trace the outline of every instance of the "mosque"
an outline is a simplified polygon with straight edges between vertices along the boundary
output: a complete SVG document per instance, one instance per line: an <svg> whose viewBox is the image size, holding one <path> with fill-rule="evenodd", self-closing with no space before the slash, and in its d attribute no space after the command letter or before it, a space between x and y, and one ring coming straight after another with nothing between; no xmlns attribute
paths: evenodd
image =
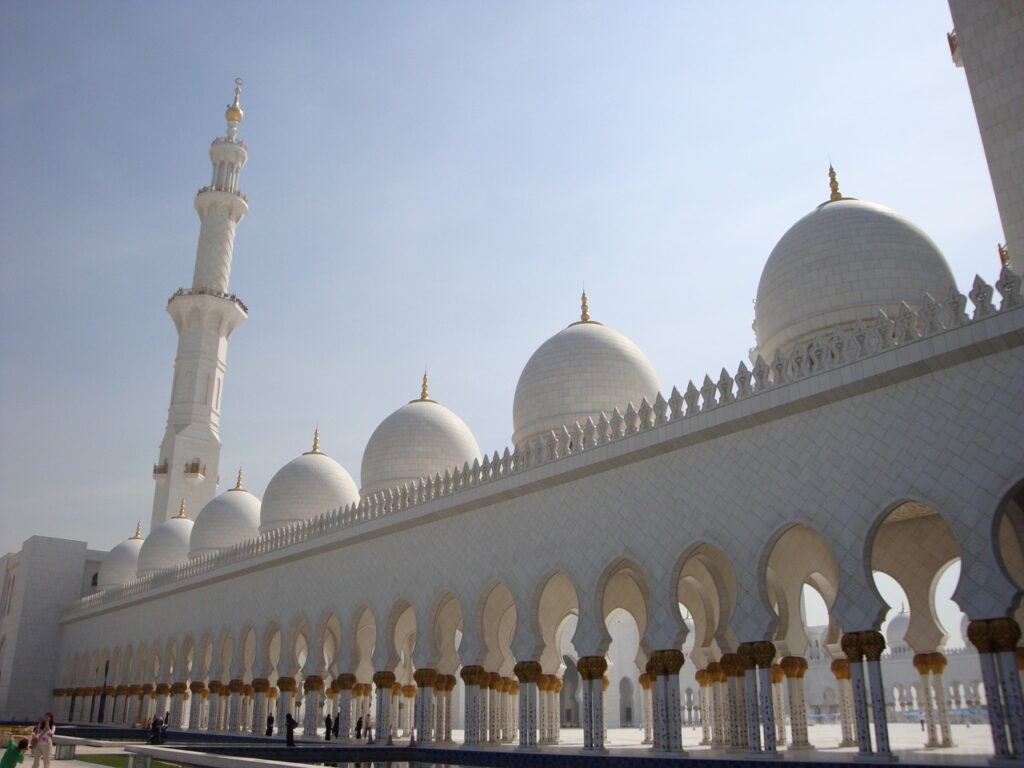
<svg viewBox="0 0 1024 768"><path fill-rule="evenodd" d="M358 486L314 434L308 449L280 468L259 500L239 473L231 489L218 494L221 398L229 337L249 313L229 286L235 232L249 209L239 181L248 157L239 87L210 153L213 177L194 198L201 225L192 286L175 292L166 305L179 336L166 429L153 470L154 502L150 527L103 553L82 542L35 536L0 561L0 716L17 719L51 708L59 721L134 724L168 710L173 729L262 734L268 713L297 714L310 738L331 711L348 739L357 717L370 712L379 734L414 735L420 743L502 744L537 750L559 742L562 726L582 727L585 751L605 749L608 725L636 725L655 752L681 753L699 743L749 754L808 748L808 722L833 715L862 757L890 755L888 723L911 712L926 720L929 746L949 747L951 712L980 714L989 724L996 757L1024 759L1020 594L1024 586L1024 341L1024 5L1004 0L952 0L952 60L966 72L1006 239L999 274L959 288L936 242L890 207L845 196L831 168L827 198L792 225L770 252L758 285L751 361L667 388L637 344L592 316L585 293L578 313L527 360L514 393L511 444L485 453L459 415L434 399L425 376L419 395L383 420L365 445ZM969 649L951 650L931 599L938 576L958 559L962 572L953 598L966 615ZM907 596L907 611L879 632L887 608L872 580L876 570L895 578ZM804 588L815 589L828 609L828 626L807 628L800 612ZM317 586L341 580L349 587L332 593Z"/></svg>

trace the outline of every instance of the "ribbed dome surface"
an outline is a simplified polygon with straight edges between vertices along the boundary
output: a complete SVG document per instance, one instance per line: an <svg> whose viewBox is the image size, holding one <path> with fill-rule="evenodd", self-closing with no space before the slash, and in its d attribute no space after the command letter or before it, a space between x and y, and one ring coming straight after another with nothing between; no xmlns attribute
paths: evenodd
<svg viewBox="0 0 1024 768"><path fill-rule="evenodd" d="M279 470L271 480L265 491L260 513L260 533L299 521L305 520L359 501L358 488L347 471L333 459L321 452L310 452L297 457Z"/></svg>
<svg viewBox="0 0 1024 768"><path fill-rule="evenodd" d="M437 474L444 474L446 469L461 468L464 464L480 457L480 450L475 438L466 425L455 413L439 403L428 400L417 400L403 406L388 416L374 431L364 451L361 468L362 495L365 496Z"/></svg>
<svg viewBox="0 0 1024 768"><path fill-rule="evenodd" d="M138 565L138 575L141 576L175 566L186 561L188 557L193 521L186 517L174 517L160 524L146 537L139 552Z"/></svg>
<svg viewBox="0 0 1024 768"><path fill-rule="evenodd" d="M260 500L245 489L233 488L215 497L200 512L191 531L189 557L193 558L235 545L258 536L260 524Z"/></svg>
<svg viewBox="0 0 1024 768"><path fill-rule="evenodd" d="M769 363L779 349L788 354L793 344L833 330L836 326L851 327L859 320L873 323L880 308L894 318L902 301L918 308L926 291L938 302L947 298L955 283L945 258L928 235L897 212L878 204L848 198L823 204L794 224L777 243L766 263L760 279L755 310L755 330L759 352Z"/></svg>
<svg viewBox="0 0 1024 768"><path fill-rule="evenodd" d="M135 578L138 570L139 555L144 541L141 537L132 537L116 545L108 554L101 566L98 576L97 584L100 589L108 589L121 586Z"/></svg>
<svg viewBox="0 0 1024 768"><path fill-rule="evenodd" d="M624 412L630 402L637 408L644 397L652 404L660 388L656 372L644 353L628 338L607 326L594 322L573 323L542 344L528 361L519 379L514 397L513 418L514 425L513 444L521 447L537 436L579 422L583 424L589 416L596 422L603 411L610 416L615 407Z"/></svg>

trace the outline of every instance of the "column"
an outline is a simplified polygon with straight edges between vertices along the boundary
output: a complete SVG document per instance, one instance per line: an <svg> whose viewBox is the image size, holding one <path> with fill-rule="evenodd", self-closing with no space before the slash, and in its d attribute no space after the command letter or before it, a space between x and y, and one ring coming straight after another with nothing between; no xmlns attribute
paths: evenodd
<svg viewBox="0 0 1024 768"><path fill-rule="evenodd" d="M937 738L934 699L932 692L930 653L917 653L913 658L913 666L920 676L923 702L926 726L926 748L934 748L940 746Z"/></svg>
<svg viewBox="0 0 1024 768"><path fill-rule="evenodd" d="M340 721L338 727L338 734L339 740L346 741L351 740L353 719L352 712L352 696L356 681L355 674L344 673L336 676L331 686L337 688L337 717Z"/></svg>
<svg viewBox="0 0 1024 768"><path fill-rule="evenodd" d="M500 675L494 671L489 674L488 687L488 742L493 743L500 743L500 737L499 716L500 712L498 703L499 695L498 686L500 682Z"/></svg>
<svg viewBox="0 0 1024 768"><path fill-rule="evenodd" d="M610 682L605 674L600 681L601 689L601 699L602 703L601 710L601 720L598 724L601 734L601 742L603 746L607 741L607 711L604 705L606 695Z"/></svg>
<svg viewBox="0 0 1024 768"><path fill-rule="evenodd" d="M678 753L683 752L681 712L679 696L679 673L684 662L684 657L682 651L675 649L666 649L658 652L659 673L657 680L660 694L664 701L665 717L664 715L665 728L663 746L665 750Z"/></svg>
<svg viewBox="0 0 1024 768"><path fill-rule="evenodd" d="M989 619L989 631L992 638L993 648L999 679L999 689L1002 695L1005 716L1009 729L1010 747L1015 757L1020 758L1024 755L1024 698L1017 663L1016 647L1021 637L1020 627L1015 620L1008 618Z"/></svg>
<svg viewBox="0 0 1024 768"><path fill-rule="evenodd" d="M402 685L397 681L392 684L391 695L391 714L389 724L389 729L385 743L389 744L393 743L394 736L398 734L400 726L399 718L400 718L402 698Z"/></svg>
<svg viewBox="0 0 1024 768"><path fill-rule="evenodd" d="M642 724L644 733L643 744L652 744L653 730L651 726L651 682L650 677L645 671L639 675L639 683L641 687L642 707L641 712ZM701 673L702 672L698 672L698 677Z"/></svg>
<svg viewBox="0 0 1024 768"><path fill-rule="evenodd" d="M728 747L731 733L731 726L728 721L727 674L720 662L712 662L707 668L712 697L712 710L713 716L712 725L712 747Z"/></svg>
<svg viewBox="0 0 1024 768"><path fill-rule="evenodd" d="M758 696L756 670L753 647L754 643L747 642L739 645L737 654L742 664L743 675L742 679L746 728L745 735L748 749L753 752L761 752L760 717L758 706Z"/></svg>
<svg viewBox="0 0 1024 768"><path fill-rule="evenodd" d="M465 686L464 713L464 743L468 746L474 746L479 744L481 735L479 719L480 715L480 685L482 677L486 674L480 665L471 665L462 667L461 676Z"/></svg>
<svg viewBox="0 0 1024 768"><path fill-rule="evenodd" d="M253 735L262 736L265 734L267 714L267 708L268 700L267 696L270 686L268 678L262 677L253 679L251 684L253 693L253 707L250 730Z"/></svg>
<svg viewBox="0 0 1024 768"><path fill-rule="evenodd" d="M386 744L391 725L390 721L391 711L391 693L395 679L394 672L383 670L374 673L373 682L376 687L376 712L373 718L373 739L368 743L382 743Z"/></svg>
<svg viewBox="0 0 1024 768"><path fill-rule="evenodd" d="M724 687L726 707L726 718L729 726L728 735L730 749L734 751L747 750L748 746L747 736L745 682L745 671L743 662L737 654L724 654L720 662L727 678L726 686Z"/></svg>
<svg viewBox="0 0 1024 768"><path fill-rule="evenodd" d="M943 676L947 663L946 657L940 652L930 653L930 669L934 686L936 709L939 725L941 747L951 747L955 744L952 739L947 696Z"/></svg>
<svg viewBox="0 0 1024 768"><path fill-rule="evenodd" d="M451 704L452 692L457 684L457 680L454 675L446 675L446 682L444 696L444 743L452 743L452 716L451 718L452 709Z"/></svg>
<svg viewBox="0 0 1024 768"><path fill-rule="evenodd" d="M775 731L777 744L784 747L787 743L786 720L786 711L784 701L783 686L786 679L784 671L781 664L772 664L772 685L775 719Z"/></svg>
<svg viewBox="0 0 1024 768"><path fill-rule="evenodd" d="M307 675L304 680L303 689L305 696L303 706L303 738L308 739L317 737L320 718L321 717L320 706L323 696L324 681L320 675Z"/></svg>
<svg viewBox="0 0 1024 768"><path fill-rule="evenodd" d="M564 684L561 678L556 678L556 683L555 688L552 694L553 698L555 711L553 718L555 733L555 743L560 743L561 717L562 712L561 699L561 694Z"/></svg>
<svg viewBox="0 0 1024 768"><path fill-rule="evenodd" d="M519 682L519 699L518 703L519 717L519 749L531 749L537 746L538 740L538 707L537 700L539 681L542 675L542 668L538 661L519 661L514 668L514 673Z"/></svg>
<svg viewBox="0 0 1024 768"><path fill-rule="evenodd" d="M851 680L850 665L848 659L835 659L831 664L831 670L836 680L840 713L842 738L839 747L848 747L856 744L854 722L854 711Z"/></svg>
<svg viewBox="0 0 1024 768"><path fill-rule="evenodd" d="M711 745L711 734L712 718L710 713L711 693L709 675L706 669L698 670L695 676L699 687L698 692L699 699L698 701L701 721L702 735L700 745Z"/></svg>
<svg viewBox="0 0 1024 768"><path fill-rule="evenodd" d="M844 634L841 643L842 651L846 653L849 664L850 676L853 698L853 707L854 721L859 751L860 755L870 755L872 751L867 706L867 693L862 662L864 657L864 650L860 631Z"/></svg>
<svg viewBox="0 0 1024 768"><path fill-rule="evenodd" d="M758 712L763 729L762 742L765 753L772 754L776 752L776 730L774 703L772 683L772 668L776 653L775 645L769 641L758 641L753 644L753 654L757 677L758 701Z"/></svg>
<svg viewBox="0 0 1024 768"><path fill-rule="evenodd" d="M879 631L866 631L861 633L861 641L865 656L865 663L870 684L870 695L874 724L876 754L890 756L891 752L887 720L888 716L885 699L885 688L882 676L880 660L886 646L884 637Z"/></svg>
<svg viewBox="0 0 1024 768"><path fill-rule="evenodd" d="M281 734L285 733L286 716L294 712L294 699L296 692L296 682L294 677L283 677L279 676L277 682L277 687L279 691L279 695L277 703L277 712L275 716L276 733Z"/></svg>
<svg viewBox="0 0 1024 768"><path fill-rule="evenodd" d="M129 693L126 710L126 722L129 726L133 726L137 721L142 719L139 716L143 694L143 687L140 685L133 685L129 687ZM70 712L68 719L71 719Z"/></svg>
<svg viewBox="0 0 1024 768"><path fill-rule="evenodd" d="M179 730L183 725L183 697L188 688L187 683L183 681L173 683L170 688L170 722L168 726Z"/></svg>
<svg viewBox="0 0 1024 768"><path fill-rule="evenodd" d="M438 742L444 742L444 726L446 702L445 694L447 682L447 675L436 674L433 685L433 696L434 704L432 717L433 741Z"/></svg>
<svg viewBox="0 0 1024 768"><path fill-rule="evenodd" d="M806 659L802 657L789 656L782 659L781 664L782 671L786 679L792 737L789 749L811 749L809 742L804 679L808 666ZM843 736L845 741L846 734L844 729Z"/></svg>
<svg viewBox="0 0 1024 768"><path fill-rule="evenodd" d="M429 743L433 740L432 725L434 687L437 677L437 670L430 668L422 668L414 671L414 678L416 685L415 718L414 731L416 740L421 744Z"/></svg>
<svg viewBox="0 0 1024 768"><path fill-rule="evenodd" d="M155 686L156 704L156 708L155 712L161 719L165 718L168 711L168 703L171 685L169 683L160 683Z"/></svg>
<svg viewBox="0 0 1024 768"><path fill-rule="evenodd" d="M226 730L232 733L236 733L240 730L242 721L241 714L241 699L245 684L243 680L239 678L235 678L229 681L228 686L229 698L227 723Z"/></svg>
<svg viewBox="0 0 1024 768"><path fill-rule="evenodd" d="M547 695L550 683L551 675L541 674L536 681L537 696L538 744L543 745L550 743L548 710L549 698Z"/></svg>
<svg viewBox="0 0 1024 768"><path fill-rule="evenodd" d="M604 751L604 742L601 724L603 720L603 691L602 682L607 666L607 660L602 656L580 657L577 664L583 687L583 712L584 750L597 752Z"/></svg>
<svg viewBox="0 0 1024 768"><path fill-rule="evenodd" d="M140 709L141 719L147 724L152 721L154 714L156 702L155 686L151 683L147 683L142 685L143 691Z"/></svg>
<svg viewBox="0 0 1024 768"><path fill-rule="evenodd" d="M658 656L660 651L653 651L649 656L645 668L645 673L650 681L651 713L651 750L655 752L665 751L666 747L666 735L668 727L663 682L658 680L661 673L661 664Z"/></svg>

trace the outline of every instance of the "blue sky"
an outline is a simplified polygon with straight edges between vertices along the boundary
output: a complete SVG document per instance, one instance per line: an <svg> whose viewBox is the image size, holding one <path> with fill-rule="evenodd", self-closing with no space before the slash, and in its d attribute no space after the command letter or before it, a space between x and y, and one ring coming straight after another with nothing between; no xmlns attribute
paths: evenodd
<svg viewBox="0 0 1024 768"><path fill-rule="evenodd" d="M106 549L150 519L152 468L164 427L176 337L163 305L176 288L190 284L198 227L191 199L209 177L207 146L221 132L234 77L245 78L243 136L251 153L239 183L251 206L237 238L231 286L250 307L250 319L231 339L223 404L221 473L226 483L240 464L257 495L280 466L307 448L318 423L325 449L358 478L362 450L377 422L417 394L423 367L429 367L434 397L462 415L487 453L509 443L514 384L534 348L577 317L580 288L586 283L593 316L631 337L650 357L666 390L737 365L753 344L752 303L763 262L787 227L826 198L829 156L846 195L884 203L904 213L937 240L964 291L976 272L994 279L1001 232L964 74L950 62L945 36L952 22L939 2L784 3L432 2L10 2L0 5L0 549L13 550L32 532L79 538Z"/></svg>

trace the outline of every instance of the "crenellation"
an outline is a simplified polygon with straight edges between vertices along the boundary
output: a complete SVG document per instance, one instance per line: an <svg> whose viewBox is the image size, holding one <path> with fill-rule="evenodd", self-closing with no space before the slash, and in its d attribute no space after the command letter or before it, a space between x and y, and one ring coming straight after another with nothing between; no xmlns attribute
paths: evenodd
<svg viewBox="0 0 1024 768"><path fill-rule="evenodd" d="M973 284L972 289L968 295L975 307L972 319L977 320L991 315L996 311L992 302L993 294L993 288L989 285L978 275L976 275Z"/></svg>

